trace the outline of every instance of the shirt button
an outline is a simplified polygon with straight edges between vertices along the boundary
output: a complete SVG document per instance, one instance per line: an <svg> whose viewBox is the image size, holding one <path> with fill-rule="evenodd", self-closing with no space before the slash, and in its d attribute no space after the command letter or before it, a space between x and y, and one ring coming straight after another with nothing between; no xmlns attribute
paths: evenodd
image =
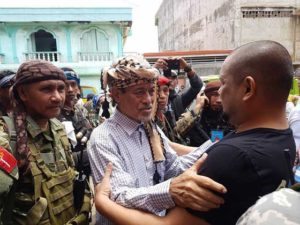
<svg viewBox="0 0 300 225"><path fill-rule="evenodd" d="M148 157L144 155L145 162L149 162L149 158Z"/></svg>

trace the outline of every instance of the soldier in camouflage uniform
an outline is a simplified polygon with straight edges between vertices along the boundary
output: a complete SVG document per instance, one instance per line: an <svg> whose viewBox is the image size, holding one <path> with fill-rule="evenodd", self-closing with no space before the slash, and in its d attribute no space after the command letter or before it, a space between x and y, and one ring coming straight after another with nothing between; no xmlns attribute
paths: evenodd
<svg viewBox="0 0 300 225"><path fill-rule="evenodd" d="M179 133L174 131L173 127L171 125L164 114L167 108L169 93L169 86L171 81L168 78L164 77L159 77L158 82L158 94L157 107L157 111L155 117L155 121L157 125L161 128L164 133L169 139L170 141L175 142L182 143L183 141Z"/></svg>
<svg viewBox="0 0 300 225"><path fill-rule="evenodd" d="M14 182L18 180L18 176L19 176L18 172L17 161L13 155L6 149L9 149L9 146L5 146L1 145L0 148L0 181L1 179L0 186L0 225L2 225L2 212L4 205L7 201L7 197L10 190ZM11 110L12 106L9 100L9 89L12 85L12 79L15 75L14 71L5 70L0 72L0 116L9 115L7 114L13 110ZM0 144L2 140L0 136Z"/></svg>
<svg viewBox="0 0 300 225"><path fill-rule="evenodd" d="M169 90L169 86L171 81L165 77L159 77L158 82L158 91L157 110L156 114L155 119L156 124L163 130L164 134L168 137L170 141L182 144L186 144L184 138L189 129L193 126L201 111L205 102L197 102L193 110L183 113L179 120L175 124L174 129L165 115L168 103Z"/></svg>
<svg viewBox="0 0 300 225"><path fill-rule="evenodd" d="M204 90L204 97L198 94L197 99L202 98L207 98L208 100L204 106L201 114L195 123L195 124L191 130L187 132L187 136L189 137L191 146L199 146L210 138L213 142L221 140L225 135L234 130L233 126L229 124L228 119L224 116L220 99L220 95L218 91L222 83L218 80L214 81L210 81L206 86Z"/></svg>
<svg viewBox="0 0 300 225"><path fill-rule="evenodd" d="M80 89L80 80L78 74L74 73L76 72L70 68L62 68L65 76L67 80L66 83L66 100L63 108L58 118L62 122L65 124L69 121L74 128L76 138L69 138L71 143L72 151L73 156L77 170L83 169L85 174L88 175L90 174L90 167L88 158L86 150L86 144L88 140L92 130L92 126L86 117L87 113L85 108L79 104L75 104L76 102L76 95ZM66 130L68 134L68 129L66 129Z"/></svg>
<svg viewBox="0 0 300 225"><path fill-rule="evenodd" d="M98 95L94 95L91 101L88 101L84 106L87 110L88 111L88 115L87 117L90 123L93 127L97 127L100 124L105 120L105 117L102 117L102 112L101 108L106 97L105 96L104 92L102 92Z"/></svg>
<svg viewBox="0 0 300 225"><path fill-rule="evenodd" d="M87 118L92 126L95 127L98 125L98 119L96 115L96 113L93 106L93 100L95 95L93 93L89 93L91 94L88 94L86 99L87 99L86 103L84 103L84 107L87 111Z"/></svg>
<svg viewBox="0 0 300 225"><path fill-rule="evenodd" d="M12 111L12 105L9 98L9 89L13 84L13 80L15 76L15 72L14 72L10 70L2 70L4 71L0 71L0 116L5 115Z"/></svg>
<svg viewBox="0 0 300 225"><path fill-rule="evenodd" d="M2 225L2 212L4 205L7 200L7 196L13 184L18 178L18 173L17 162L14 156L7 150L10 147L0 145L0 181L1 179L0 186L0 225ZM12 79L16 74L12 71L8 70L4 70L0 72L0 116L4 116L9 114L7 113L11 111L11 104L9 100L9 89L12 85ZM1 143L1 137L0 140Z"/></svg>
<svg viewBox="0 0 300 225"><path fill-rule="evenodd" d="M298 191L286 188L281 189L264 196L257 201L255 205L254 205L245 212L238 221L236 225L296 225L300 225L300 200L299 185L298 187Z"/></svg>
<svg viewBox="0 0 300 225"><path fill-rule="evenodd" d="M12 188L6 196L1 196L1 203L4 198L6 201L1 217L3 224L24 225L42 225L87 224L90 207L90 194L82 192L82 199L81 204L74 206L74 198L78 193L74 186L74 181L77 173L74 169L74 165L67 137L63 126L55 117L59 114L65 99L65 78L62 70L59 69L50 63L36 60L23 63L20 67L16 75L16 80L12 90L12 99L14 107L14 112L12 117L3 117L0 121L0 146L7 151L12 152L17 161L14 160L2 151L1 156L1 164L5 159L6 171L14 181ZM20 179L16 180L17 176L16 165L18 165ZM12 184L9 179L7 185ZM3 176L1 176L1 184L3 181ZM6 192L1 191L1 195Z"/></svg>
<svg viewBox="0 0 300 225"><path fill-rule="evenodd" d="M4 147L0 146L0 180L1 178L0 187L0 225L2 225L2 212L6 202L7 202L8 198L7 198L10 191L12 187L14 182L18 180L19 175L18 172L17 161L13 155L8 151ZM2 142L1 138L0 140L0 144ZM7 149L10 147L6 146Z"/></svg>

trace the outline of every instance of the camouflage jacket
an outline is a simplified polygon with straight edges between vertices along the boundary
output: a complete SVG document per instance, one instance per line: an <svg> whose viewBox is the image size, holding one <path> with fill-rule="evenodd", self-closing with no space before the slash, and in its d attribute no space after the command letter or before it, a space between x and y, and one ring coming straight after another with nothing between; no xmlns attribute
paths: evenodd
<svg viewBox="0 0 300 225"><path fill-rule="evenodd" d="M7 202L9 193L10 192L13 185L18 179L18 171L17 162L15 158L10 152L5 149L9 147L4 148L4 146L0 146L0 181L1 179L0 186L0 225L2 225L2 212L6 202ZM1 137L0 138L0 142L2 142Z"/></svg>
<svg viewBox="0 0 300 225"><path fill-rule="evenodd" d="M49 131L42 131L31 117L27 117L26 126L28 137L28 146L30 150L30 154L28 158L30 165L30 171L25 174L20 175L19 180L14 182L14 187L7 197L8 201L3 210L3 218L5 218L5 224L24 225L38 225L42 224L53 225L65 224L69 221L76 219L82 214L77 214L73 204L73 184L76 174L69 144L63 126L58 120L54 119L49 120ZM0 145L9 150L14 152L9 126L2 120L0 120ZM86 215L81 222L76 224L86 224ZM87 212L90 207L85 207Z"/></svg>
<svg viewBox="0 0 300 225"><path fill-rule="evenodd" d="M300 224L300 193L291 189L284 188L277 191L275 191L269 194L264 196L257 201L255 205L248 209L240 218L237 223L237 225L283 225L295 225Z"/></svg>
<svg viewBox="0 0 300 225"><path fill-rule="evenodd" d="M157 115L155 118L155 123L161 128L164 133L168 138L170 141L182 144L186 144L185 140L181 137L180 133L178 133L176 129L173 129L168 120L164 114L162 114L162 118L159 118Z"/></svg>
<svg viewBox="0 0 300 225"><path fill-rule="evenodd" d="M84 104L84 107L87 111L87 118L92 126L95 127L99 125L99 111L95 110L93 106L93 102L91 101L89 101Z"/></svg>

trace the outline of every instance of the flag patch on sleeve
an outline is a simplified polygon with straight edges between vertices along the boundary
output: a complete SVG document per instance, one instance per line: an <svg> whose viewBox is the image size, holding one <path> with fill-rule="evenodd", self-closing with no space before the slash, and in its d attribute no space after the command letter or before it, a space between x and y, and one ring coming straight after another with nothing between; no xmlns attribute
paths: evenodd
<svg viewBox="0 0 300 225"><path fill-rule="evenodd" d="M4 170L5 171L10 174L17 165L17 161L13 155L8 151L2 147L0 145L0 169Z"/></svg>

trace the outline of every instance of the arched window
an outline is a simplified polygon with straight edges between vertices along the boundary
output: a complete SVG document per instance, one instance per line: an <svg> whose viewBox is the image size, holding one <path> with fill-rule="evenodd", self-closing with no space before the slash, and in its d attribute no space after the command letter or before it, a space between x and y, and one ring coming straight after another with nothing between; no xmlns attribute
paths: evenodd
<svg viewBox="0 0 300 225"><path fill-rule="evenodd" d="M59 61L59 55L57 51L57 45L55 37L49 32L48 32L43 29L39 29L39 30L30 34L28 41L28 53L25 53L26 60L39 59L51 61Z"/></svg>
<svg viewBox="0 0 300 225"><path fill-rule="evenodd" d="M86 31L82 34L81 41L81 49L80 56L79 56L81 61L96 61L111 60L112 56L112 54L109 50L109 41L106 35L101 31L95 28L93 28Z"/></svg>
<svg viewBox="0 0 300 225"><path fill-rule="evenodd" d="M50 52L57 51L56 39L54 38L52 34L44 30L41 29L31 34L30 37L32 49L33 52Z"/></svg>

